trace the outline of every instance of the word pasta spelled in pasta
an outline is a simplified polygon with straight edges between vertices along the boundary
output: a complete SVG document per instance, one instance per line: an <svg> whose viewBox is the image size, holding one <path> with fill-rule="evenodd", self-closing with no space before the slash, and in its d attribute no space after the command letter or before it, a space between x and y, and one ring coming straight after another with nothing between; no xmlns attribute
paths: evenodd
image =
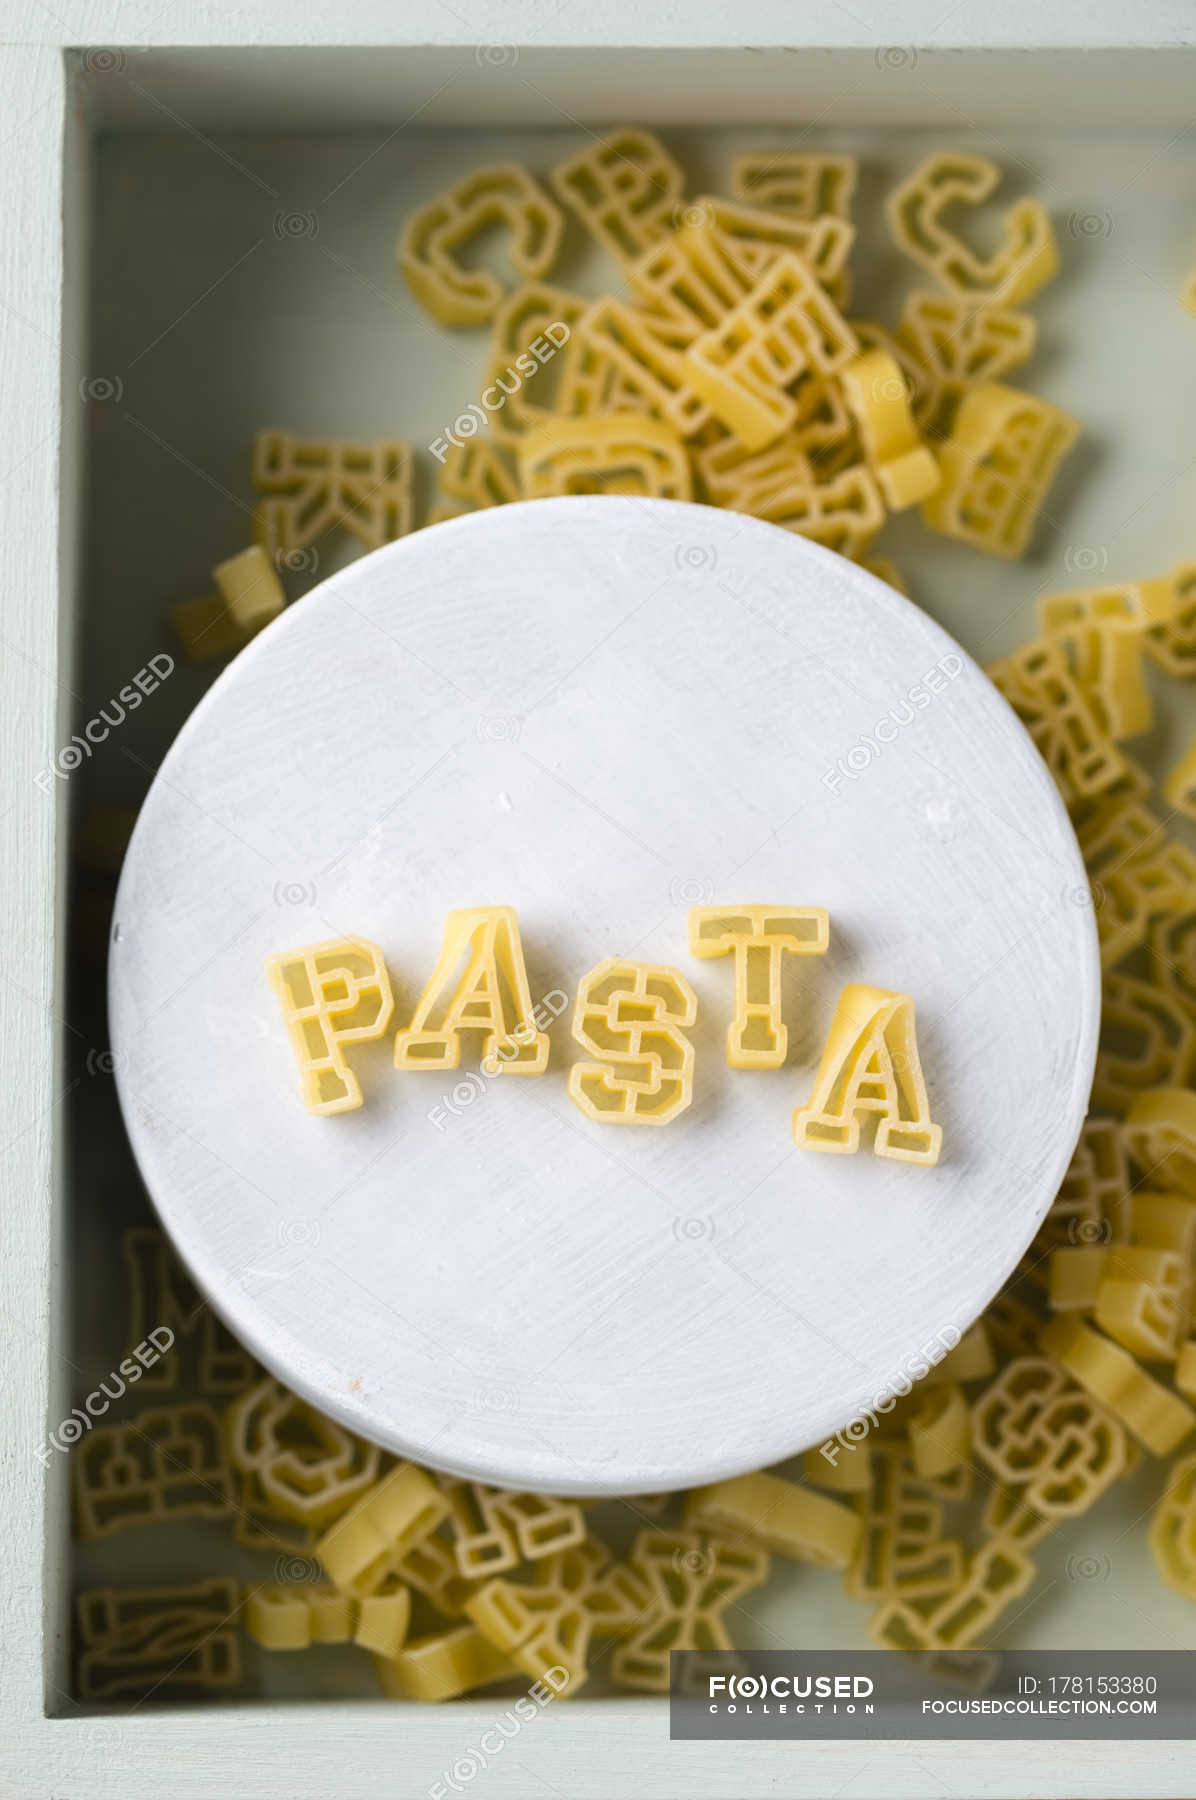
<svg viewBox="0 0 1196 1800"><path fill-rule="evenodd" d="M693 1101L698 997L680 970L668 965L612 957L587 972L577 986L571 1033L590 1059L573 1063L567 1090L577 1108L594 1122L663 1126L678 1117ZM455 1071L461 1064L463 1036L481 1037L480 1066L486 1076L544 1074L551 1054L547 1027L568 1002L559 988L534 1004L515 909L496 905L453 911L446 916L441 953L409 1021L394 1036L394 1064L399 1070ZM874 1121L877 1156L933 1166L941 1152L941 1128L932 1121L916 1040L913 1000L907 995L853 983L840 996L810 1101L793 1115L797 1146L843 1154L859 1150L863 1123ZM347 937L273 955L266 965L300 1069L304 1104L316 1115L351 1111L364 1104L360 1082L346 1061L346 1046L384 1035L395 1007L383 950L361 938ZM785 1063L789 1034L781 1015L781 969L785 957L822 955L829 944L829 919L823 908L756 905L692 908L689 932L691 953L698 959L729 958L734 969L734 1014L726 1033L726 1062L736 1069L776 1069Z"/></svg>

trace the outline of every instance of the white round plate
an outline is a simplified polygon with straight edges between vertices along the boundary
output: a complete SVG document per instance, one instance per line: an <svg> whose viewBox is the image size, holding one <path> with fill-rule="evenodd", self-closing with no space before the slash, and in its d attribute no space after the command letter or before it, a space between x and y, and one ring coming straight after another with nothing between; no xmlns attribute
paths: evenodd
<svg viewBox="0 0 1196 1800"><path fill-rule="evenodd" d="M1099 977L1085 878L1067 817L1030 739L984 676L929 618L877 579L812 543L741 515L665 501L589 497L514 504L428 529L366 557L292 607L224 671L178 737L143 808L120 882L110 966L112 1040L124 1114L142 1172L167 1229L216 1311L279 1379L357 1431L423 1463L506 1486L578 1494L664 1490L758 1467L825 1439L967 1327L1009 1273L1058 1187L1085 1111L1097 1032ZM447 911L493 903L516 908L536 1002L613 955L679 966L699 995L694 1104L668 1127L592 1124L568 1098L571 1004L552 1025L550 1067L540 1078L396 1071L389 1037L350 1054L366 1094L359 1111L310 1117L265 964L269 954L352 933L383 947L403 1025L434 965ZM790 1116L806 1100L839 989L854 980L910 993L943 1159L936 1169L796 1149ZM822 905L831 915L830 953L786 960L789 1065L770 1073L731 1070L723 1057L733 967L687 954L689 905Z"/></svg>

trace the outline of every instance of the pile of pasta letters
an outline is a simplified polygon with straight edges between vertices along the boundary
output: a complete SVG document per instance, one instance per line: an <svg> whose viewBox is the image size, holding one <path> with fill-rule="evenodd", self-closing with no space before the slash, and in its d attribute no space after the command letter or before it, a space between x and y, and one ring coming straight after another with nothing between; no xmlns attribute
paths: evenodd
<svg viewBox="0 0 1196 1800"><path fill-rule="evenodd" d="M94 1701L239 1682L243 1633L271 1652L338 1643L371 1654L385 1695L435 1701L512 1680L569 1696L596 1670L621 1687L666 1692L670 1649L752 1646L749 1595L778 1558L839 1570L880 1645L935 1653L987 1644L1028 1603L1039 1543L1090 1507L1146 1455L1160 1467L1151 1543L1162 1579L1196 1601L1196 1335L1189 1336L1196 1244L1196 860L1149 806L1151 779L1122 746L1153 722L1146 659L1182 681L1196 673L1196 563L1148 578L1045 597L1036 638L989 671L1038 744L1074 820L1089 872L1105 972L1102 1037L1091 1112L1060 1193L1010 1284L960 1342L895 1399L788 1466L689 1492L627 1499L637 1533L617 1550L591 1527L589 1502L501 1491L404 1464L362 1441L264 1376L200 1303L156 1232L127 1235L131 1332L169 1323L176 1347L141 1377L137 1410L92 1428L72 1452L77 1532L87 1541L176 1519L224 1520L264 1561L261 1581L85 1592L78 1599L78 1696ZM596 492L706 500L816 539L900 587L898 571L870 551L888 513L918 505L929 529L1001 557L1022 553L1077 422L1004 378L1033 352L1035 320L1021 308L1059 263L1049 215L1030 197L1005 210L1000 250L982 258L944 220L990 198L1001 172L982 156L930 155L888 198L894 240L934 285L910 296L894 329L850 314L853 159L804 151L743 155L733 164L733 197L687 196L681 169L653 134L628 127L586 147L540 182L514 165L478 169L406 220L397 249L402 278L438 322L492 331L478 406L433 445L440 488L424 522L525 497ZM280 572L303 571L313 546L338 529L371 549L416 527L409 444L304 441L272 428L253 447L259 542L215 570L216 592L174 610L181 641L197 660L234 651L285 604ZM596 301L548 284L571 217L614 259L616 290ZM469 241L498 224L507 232L515 288L467 261ZM1162 786L1168 813L1196 818L1196 744Z"/></svg>

